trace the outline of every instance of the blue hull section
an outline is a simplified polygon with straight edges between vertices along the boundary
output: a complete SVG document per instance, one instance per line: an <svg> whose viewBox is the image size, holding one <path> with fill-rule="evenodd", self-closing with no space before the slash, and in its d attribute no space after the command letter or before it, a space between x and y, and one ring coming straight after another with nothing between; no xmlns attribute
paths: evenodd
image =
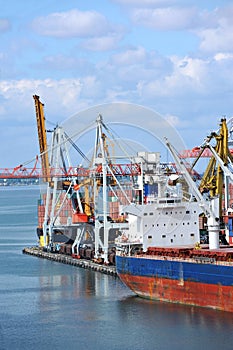
<svg viewBox="0 0 233 350"><path fill-rule="evenodd" d="M233 286L233 266L223 265L219 265L208 263L200 263L179 261L163 260L159 260L151 258L130 257L122 256L116 256L116 266L118 275L124 274L134 276L163 278L173 280L179 280L209 284L227 286Z"/></svg>

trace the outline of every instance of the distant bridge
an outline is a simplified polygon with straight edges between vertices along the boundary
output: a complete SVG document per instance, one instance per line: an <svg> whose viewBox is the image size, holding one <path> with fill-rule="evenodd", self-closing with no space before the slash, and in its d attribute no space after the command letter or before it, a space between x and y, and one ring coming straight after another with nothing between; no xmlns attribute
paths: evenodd
<svg viewBox="0 0 233 350"><path fill-rule="evenodd" d="M23 165L19 165L14 168L0 168L0 179L37 179L47 177L77 177L86 177L90 176L91 172L95 171L97 172L102 170L97 167L94 171L88 168L76 167L70 167L67 169L62 168L56 169L50 167L49 174L45 175L39 163L38 156L35 161L34 166L30 168ZM120 175L124 176L128 175L135 176L141 173L140 164L115 164L111 165L112 169L115 175ZM180 152L179 157L182 159L197 158L200 154L202 151L201 157L204 158L210 158L212 155L211 151L206 147L203 152L200 147L196 147L191 150L184 150ZM233 149L230 149L231 154L233 155Z"/></svg>
<svg viewBox="0 0 233 350"><path fill-rule="evenodd" d="M68 169L60 168L50 168L48 172L43 171L41 167L38 167L38 158L32 168L26 167L24 165L20 165L14 168L0 168L0 179L33 179L57 177L61 178L82 177L89 177L93 173L102 173L102 166L100 165L93 169L80 167L69 167ZM141 174L141 169L140 164L134 163L128 164L113 164L109 165L114 175L119 176L135 176Z"/></svg>

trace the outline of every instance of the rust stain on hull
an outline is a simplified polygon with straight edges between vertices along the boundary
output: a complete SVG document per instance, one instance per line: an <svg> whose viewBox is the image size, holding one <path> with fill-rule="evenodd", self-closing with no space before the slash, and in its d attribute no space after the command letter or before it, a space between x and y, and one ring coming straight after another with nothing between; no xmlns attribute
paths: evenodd
<svg viewBox="0 0 233 350"><path fill-rule="evenodd" d="M205 307L216 309L224 311L233 312L233 298L232 286L223 286L219 284L216 285L198 282L174 280L166 278L151 277L135 276L127 274L119 274L119 276L124 283L136 294L141 297L162 301Z"/></svg>

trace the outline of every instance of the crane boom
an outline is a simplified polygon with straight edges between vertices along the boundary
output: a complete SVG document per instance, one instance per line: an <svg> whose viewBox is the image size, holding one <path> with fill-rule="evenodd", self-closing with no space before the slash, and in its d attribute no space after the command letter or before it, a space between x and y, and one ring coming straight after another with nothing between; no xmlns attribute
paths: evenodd
<svg viewBox="0 0 233 350"><path fill-rule="evenodd" d="M45 182L49 182L50 180L49 175L50 177L50 171L48 154L47 139L45 125L44 108L44 104L40 102L39 96L35 95L33 95L34 100L35 104L36 116L38 133L38 137L40 150L41 159L42 169L43 178Z"/></svg>
<svg viewBox="0 0 233 350"><path fill-rule="evenodd" d="M167 139L164 140L173 157L182 174L183 174L190 188L191 192L199 203L207 217L207 222L209 234L209 249L219 249L219 208L218 204L219 200L218 198L211 198L209 204L205 201L201 193L195 184L185 166L183 162L179 157L177 153L173 147Z"/></svg>

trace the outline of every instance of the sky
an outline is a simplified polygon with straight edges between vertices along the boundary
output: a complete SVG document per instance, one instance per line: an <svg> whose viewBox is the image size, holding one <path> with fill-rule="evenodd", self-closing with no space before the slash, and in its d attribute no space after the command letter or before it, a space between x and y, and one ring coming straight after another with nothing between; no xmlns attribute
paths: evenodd
<svg viewBox="0 0 233 350"><path fill-rule="evenodd" d="M98 105L120 102L139 105L158 113L176 129L184 141L186 148L190 149L201 144L207 135L218 128L221 117L231 118L233 114L233 2L229 0L91 0L9 0L0 2L0 168L11 167L26 163L34 158L39 152L34 102L33 95L38 95L45 106L46 126L50 128L62 123L77 113ZM149 117L143 116L144 129L151 128Z"/></svg>

